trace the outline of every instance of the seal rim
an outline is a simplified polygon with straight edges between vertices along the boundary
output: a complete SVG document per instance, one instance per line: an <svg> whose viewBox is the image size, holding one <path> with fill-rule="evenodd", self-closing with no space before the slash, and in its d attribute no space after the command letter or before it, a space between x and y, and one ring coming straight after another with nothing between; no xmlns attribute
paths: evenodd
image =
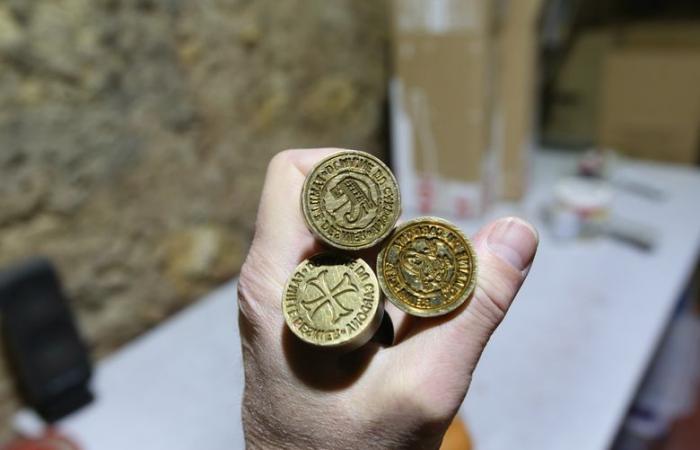
<svg viewBox="0 0 700 450"><path fill-rule="evenodd" d="M371 340L377 331L382 322L383 317L385 313L381 292L382 291L379 287L378 278L370 265L360 257L355 257L347 255L339 255L327 251L314 254L297 265L285 284L283 291L282 290L281 306L286 326L295 336L305 343L318 347L333 349L342 349L348 351L361 347ZM368 320L366 328L354 336L350 336L346 335L344 339L330 343L321 343L307 339L303 334L298 332L291 324L291 319L284 304L287 292L295 273L304 265L309 263L315 258L331 257L344 257L348 260L358 261L362 265L370 275L377 288L374 297L374 306L370 320Z"/></svg>
<svg viewBox="0 0 700 450"><path fill-rule="evenodd" d="M378 282L385 297L387 299L398 308L407 314L420 317L436 317L448 314L464 304L468 304L471 300L475 291L478 278L479 266L478 257L471 239L458 227L450 221L438 217L430 216L422 216L407 221L397 226L385 242L377 257L376 268L376 273ZM473 275L463 294L456 300L447 306L431 310L416 308L407 304L401 300L393 296L385 279L383 271L383 266L386 253L394 237L407 228L422 222L437 222L449 228L458 235L462 237L472 256L473 262Z"/></svg>
<svg viewBox="0 0 700 450"><path fill-rule="evenodd" d="M401 201L401 195L398 183L392 171L385 163L375 156L369 153L357 150L344 149L327 156L317 162L306 175L302 188L300 199L302 214L307 227L315 237L330 247L348 251L357 251L371 248L380 243L391 234L402 212ZM390 226L380 235L375 239L367 243L354 246L337 242L326 236L316 226L311 219L309 211L304 200L308 195L311 176L320 166L332 159L336 158L342 154L358 154L369 159L384 169L389 175L391 181L396 189L396 214Z"/></svg>

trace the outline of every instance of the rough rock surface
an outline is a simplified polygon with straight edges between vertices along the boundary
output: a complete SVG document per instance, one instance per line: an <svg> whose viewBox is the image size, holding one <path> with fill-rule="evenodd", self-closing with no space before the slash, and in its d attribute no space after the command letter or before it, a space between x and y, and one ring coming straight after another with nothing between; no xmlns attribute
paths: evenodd
<svg viewBox="0 0 700 450"><path fill-rule="evenodd" d="M238 272L250 237L264 169L270 157L282 148L332 145L382 152L386 75L387 11L383 0L46 0L1 0L0 5L0 268L39 253L55 260L84 332L96 357L103 356ZM18 405L4 366L0 361L0 425Z"/></svg>

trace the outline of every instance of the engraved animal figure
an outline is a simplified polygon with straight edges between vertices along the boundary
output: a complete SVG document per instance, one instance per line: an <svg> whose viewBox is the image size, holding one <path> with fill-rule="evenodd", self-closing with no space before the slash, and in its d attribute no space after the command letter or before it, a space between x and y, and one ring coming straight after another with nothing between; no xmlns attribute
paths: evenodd
<svg viewBox="0 0 700 450"><path fill-rule="evenodd" d="M414 243L400 254L400 262L402 270L409 285L420 293L427 294L440 290L447 287L448 281L453 264L451 258L443 252L439 251L439 244L433 239L417 239Z"/></svg>
<svg viewBox="0 0 700 450"><path fill-rule="evenodd" d="M345 197L347 200L331 211L335 213L349 203L351 208L343 214L343 218L349 223L352 224L356 222L367 213L371 209L376 208L376 203L371 199L369 186L364 182L351 176L347 176L340 181L337 185L330 189L330 191L334 198L339 199Z"/></svg>
<svg viewBox="0 0 700 450"><path fill-rule="evenodd" d="M359 289L351 281L349 274L344 273L341 279L335 286L329 287L328 280L328 270L322 270L317 276L309 280L307 284L315 288L319 294L317 297L301 302L305 309L310 312L312 318L320 309L326 305L330 306L331 315L333 324L337 323L341 318L353 312L353 310L347 307L341 302L340 297L351 292L359 293Z"/></svg>

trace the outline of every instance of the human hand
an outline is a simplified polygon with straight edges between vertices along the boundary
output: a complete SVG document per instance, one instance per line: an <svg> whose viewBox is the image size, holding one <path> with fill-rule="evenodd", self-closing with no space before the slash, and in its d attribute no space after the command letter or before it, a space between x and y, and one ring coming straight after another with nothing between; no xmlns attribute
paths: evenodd
<svg viewBox="0 0 700 450"><path fill-rule="evenodd" d="M396 333L395 346L382 349L371 343L356 351L343 355L308 346L300 341L287 329L281 310L282 292L287 279L301 261L323 249L304 224L299 202L301 189L305 176L315 163L340 149L286 150L275 156L269 165L258 213L254 239L242 269L238 285L239 313L245 380L242 415L246 442L249 448L320 449L351 448L438 448L445 432L466 394L474 369L489 338L502 319L525 278L535 254L538 238L534 228L520 219L510 218L495 221L481 229L473 239L479 263L478 283L471 301L449 315L430 319L408 316L386 301L385 308L393 322Z"/></svg>

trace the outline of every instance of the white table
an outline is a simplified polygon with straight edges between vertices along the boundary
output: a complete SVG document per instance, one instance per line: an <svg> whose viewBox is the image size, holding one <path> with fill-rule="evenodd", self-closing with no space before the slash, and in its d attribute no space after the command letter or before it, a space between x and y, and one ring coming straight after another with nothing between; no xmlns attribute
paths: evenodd
<svg viewBox="0 0 700 450"><path fill-rule="evenodd" d="M534 173L535 186L524 207L524 215L537 224L541 231L541 244L530 276L502 326L498 329L484 354L462 410L481 450L523 449L554 450L562 449L599 450L608 448L617 432L698 257L700 245L700 173L687 168L634 163L619 171L619 178L633 177L663 189L668 197L665 203L656 203L628 194L616 193L615 210L617 215L649 224L660 231L659 244L653 253L647 253L608 239L563 243L553 240L534 213L546 198L558 175L573 170L572 160L564 155L547 155L538 159Z"/></svg>
<svg viewBox="0 0 700 450"><path fill-rule="evenodd" d="M497 331L482 358L462 411L479 450L602 450L612 442L698 256L700 245L700 173L689 168L633 163L621 170L620 176L635 176L663 189L669 195L665 203L654 203L621 192L615 200L617 215L654 225L662 234L655 252L649 254L608 239L563 243L554 241L542 226L540 250L528 280L502 326ZM226 450L243 447L239 411L242 381L237 331L234 283L230 283L104 361L97 370L95 387L99 400L95 405L61 422L60 427L81 442L86 450L121 450L125 448ZM488 216L515 212L540 225L537 212L558 175L573 171L573 157L561 154L540 154L536 159L533 190L521 207L500 206ZM15 418L17 428L31 434L39 426L33 414L24 411ZM480 225L474 221L460 224L471 233Z"/></svg>

